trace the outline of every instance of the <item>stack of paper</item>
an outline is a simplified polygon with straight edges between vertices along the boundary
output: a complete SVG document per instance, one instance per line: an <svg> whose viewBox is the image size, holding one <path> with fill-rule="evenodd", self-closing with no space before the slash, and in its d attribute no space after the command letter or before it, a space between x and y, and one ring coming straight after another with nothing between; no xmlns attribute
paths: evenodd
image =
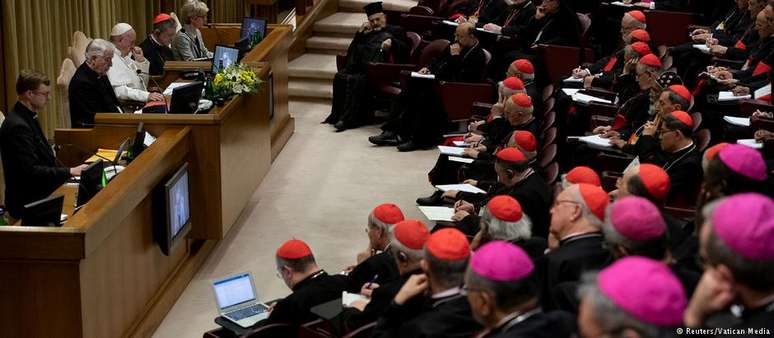
<svg viewBox="0 0 774 338"><path fill-rule="evenodd" d="M101 149L101 148L97 150L97 153L86 160L85 163L88 163L95 162L101 159L113 159L115 158L117 154L117 150L105 149Z"/></svg>
<svg viewBox="0 0 774 338"><path fill-rule="evenodd" d="M443 20L442 23L443 23L450 26L455 26L455 27L459 25L459 23L453 21L447 20Z"/></svg>
<svg viewBox="0 0 774 338"><path fill-rule="evenodd" d="M352 303L356 301L363 301L367 303L371 300L368 298L360 294L354 293L349 293L343 290L342 295L342 305L345 307L352 307Z"/></svg>
<svg viewBox="0 0 774 338"><path fill-rule="evenodd" d="M724 116L723 119L730 124L745 127L749 127L750 125L750 118L746 118L729 116Z"/></svg>
<svg viewBox="0 0 774 338"><path fill-rule="evenodd" d="M589 144L589 145L607 148L613 147L612 146L609 139L608 138L604 138L597 134L594 135L579 137L579 141Z"/></svg>
<svg viewBox="0 0 774 338"><path fill-rule="evenodd" d="M572 96L579 92L582 89L575 89L567 88L563 88L562 90L566 95L571 96Z"/></svg>
<svg viewBox="0 0 774 338"><path fill-rule="evenodd" d="M445 192L445 191L454 190L467 192L472 193L485 193L487 192L479 188L469 184L450 184L448 185L436 185L435 187Z"/></svg>
<svg viewBox="0 0 774 338"><path fill-rule="evenodd" d="M452 217L455 213L454 208L448 207L426 206L418 206L419 210L423 213L428 220L433 221L443 221L450 222L452 221Z"/></svg>
<svg viewBox="0 0 774 338"><path fill-rule="evenodd" d="M463 163L468 164L474 162L474 159L470 158L466 158L453 156L449 156L448 158L450 161Z"/></svg>
<svg viewBox="0 0 774 338"><path fill-rule="evenodd" d="M439 146L438 147L438 148L441 153L441 154L448 155L458 156L462 156L465 148L459 147Z"/></svg>
<svg viewBox="0 0 774 338"><path fill-rule="evenodd" d="M718 101L720 102L733 101L746 99L750 99L752 95L735 96L733 92L729 91L720 91L718 97Z"/></svg>
<svg viewBox="0 0 774 338"><path fill-rule="evenodd" d="M762 143L758 143L755 139L740 139L736 141L738 142L736 143L743 145L757 149L761 149L763 148L763 144Z"/></svg>
<svg viewBox="0 0 774 338"><path fill-rule="evenodd" d="M432 79L435 79L435 76L432 74L424 74L417 72L411 72L411 74L410 74L412 78Z"/></svg>
<svg viewBox="0 0 774 338"><path fill-rule="evenodd" d="M575 102L584 103L597 102L609 104L612 104L612 101L603 99L578 92L573 95L573 99Z"/></svg>
<svg viewBox="0 0 774 338"><path fill-rule="evenodd" d="M464 141L453 141L453 144L457 147L466 147L468 144Z"/></svg>
<svg viewBox="0 0 774 338"><path fill-rule="evenodd" d="M710 48L705 44L694 44L693 47L694 48L706 54L710 54Z"/></svg>

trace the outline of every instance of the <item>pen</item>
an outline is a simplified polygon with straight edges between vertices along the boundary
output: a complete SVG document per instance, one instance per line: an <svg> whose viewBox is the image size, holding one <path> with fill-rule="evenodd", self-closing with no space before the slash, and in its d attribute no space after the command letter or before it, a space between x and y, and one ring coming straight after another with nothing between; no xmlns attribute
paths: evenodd
<svg viewBox="0 0 774 338"><path fill-rule="evenodd" d="M377 274L375 274L369 282L366 287L368 289L370 289L372 284L375 282L379 275Z"/></svg>

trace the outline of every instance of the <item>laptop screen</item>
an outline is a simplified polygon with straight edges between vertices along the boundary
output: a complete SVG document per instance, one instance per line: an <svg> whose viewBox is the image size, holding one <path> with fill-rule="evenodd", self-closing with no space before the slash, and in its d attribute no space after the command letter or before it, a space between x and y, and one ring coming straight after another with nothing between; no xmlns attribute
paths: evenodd
<svg viewBox="0 0 774 338"><path fill-rule="evenodd" d="M239 53L239 49L218 45L216 47L213 59L212 72L214 74L218 73L221 70L228 67L233 63L237 62Z"/></svg>
<svg viewBox="0 0 774 338"><path fill-rule="evenodd" d="M222 280L216 281L213 284L218 305L221 310L238 304L255 300L256 298L249 273L242 273Z"/></svg>

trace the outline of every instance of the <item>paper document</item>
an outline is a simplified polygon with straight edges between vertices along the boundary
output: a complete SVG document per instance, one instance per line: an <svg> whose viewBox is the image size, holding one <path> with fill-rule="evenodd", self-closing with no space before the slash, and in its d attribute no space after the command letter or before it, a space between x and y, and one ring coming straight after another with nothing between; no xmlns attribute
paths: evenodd
<svg viewBox="0 0 774 338"><path fill-rule="evenodd" d="M345 307L352 307L352 303L356 301L363 301L367 303L371 300L368 298L360 294L354 293L349 293L343 290L342 295L342 305Z"/></svg>
<svg viewBox="0 0 774 338"><path fill-rule="evenodd" d="M754 97L755 99L759 99L765 96L771 95L771 84L769 84L765 86L760 88L754 92Z"/></svg>
<svg viewBox="0 0 774 338"><path fill-rule="evenodd" d="M432 74L423 74L416 72L411 72L411 77L414 78L433 79L435 79L435 76Z"/></svg>
<svg viewBox="0 0 774 338"><path fill-rule="evenodd" d="M481 32L493 34L498 35L501 33L493 32L494 31L489 31L483 28L476 28L476 30Z"/></svg>
<svg viewBox="0 0 774 338"><path fill-rule="evenodd" d="M710 48L705 44L692 44L693 48L698 50L706 54L710 54Z"/></svg>
<svg viewBox="0 0 774 338"><path fill-rule="evenodd" d="M750 118L746 118L729 116L724 116L723 119L727 122L733 125L745 127L749 127L750 125Z"/></svg>
<svg viewBox="0 0 774 338"><path fill-rule="evenodd" d="M573 76L571 76L563 80L564 82L573 83L579 83L583 82L583 78L576 78Z"/></svg>
<svg viewBox="0 0 774 338"><path fill-rule="evenodd" d="M153 144L156 140L156 138L149 133L146 132L145 135L143 143L146 147L148 147Z"/></svg>
<svg viewBox="0 0 774 338"><path fill-rule="evenodd" d="M470 158L466 158L453 156L449 156L449 160L454 162L458 162L467 164L475 162L474 161L474 159Z"/></svg>
<svg viewBox="0 0 774 338"><path fill-rule="evenodd" d="M740 100L746 99L750 99L751 95L736 96L730 91L720 91L718 97L718 101L721 102Z"/></svg>
<svg viewBox="0 0 774 338"><path fill-rule="evenodd" d="M563 88L562 90L566 95L571 96L572 96L579 92L582 89L577 89Z"/></svg>
<svg viewBox="0 0 774 338"><path fill-rule="evenodd" d="M435 187L445 192L445 191L454 190L462 191L472 193L485 193L487 192L479 188L469 184L450 184L448 185L436 185Z"/></svg>
<svg viewBox="0 0 774 338"><path fill-rule="evenodd" d="M459 147L439 146L438 147L438 148L441 153L442 154L447 155L462 156L465 148Z"/></svg>
<svg viewBox="0 0 774 338"><path fill-rule="evenodd" d="M454 208L449 207L427 206L418 206L419 210L423 213L428 220L435 221L445 221L450 222L452 221L452 217L455 213Z"/></svg>
<svg viewBox="0 0 774 338"><path fill-rule="evenodd" d="M612 104L612 101L603 99L589 95L581 93L578 92L573 95L573 100L576 102L584 103L597 102L609 104Z"/></svg>
<svg viewBox="0 0 774 338"><path fill-rule="evenodd" d="M105 160L107 159L111 161L114 159L117 154L117 150L103 149L102 150L101 148L97 150L97 153L86 160L85 163L88 163L95 162L100 159Z"/></svg>
<svg viewBox="0 0 774 338"><path fill-rule="evenodd" d="M586 143L590 145L608 148L612 146L609 139L608 138L604 138L597 134L594 135L579 137L579 141Z"/></svg>
<svg viewBox="0 0 774 338"><path fill-rule="evenodd" d="M168 87L163 91L163 95L167 96L171 96L174 89L178 87L186 85L192 83L190 82L172 82L174 83L170 83Z"/></svg>
<svg viewBox="0 0 774 338"><path fill-rule="evenodd" d="M457 147L466 147L468 144L464 141L453 141L453 144Z"/></svg>
<svg viewBox="0 0 774 338"><path fill-rule="evenodd" d="M632 4L627 4L621 1L614 1L616 2L611 2L611 5L619 6L624 7L634 7L634 5Z"/></svg>
<svg viewBox="0 0 774 338"><path fill-rule="evenodd" d="M739 144L743 145L757 149L761 149L763 148L763 144L762 143L758 143L755 139L741 139L737 140L737 144Z"/></svg>
<svg viewBox="0 0 774 338"><path fill-rule="evenodd" d="M442 23L443 23L450 26L455 26L455 27L459 25L459 23L453 21L447 20L443 20Z"/></svg>

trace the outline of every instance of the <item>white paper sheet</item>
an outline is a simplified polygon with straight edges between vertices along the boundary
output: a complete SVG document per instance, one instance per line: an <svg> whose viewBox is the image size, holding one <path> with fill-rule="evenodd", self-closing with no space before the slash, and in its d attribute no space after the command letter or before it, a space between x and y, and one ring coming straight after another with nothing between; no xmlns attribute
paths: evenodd
<svg viewBox="0 0 774 338"><path fill-rule="evenodd" d="M765 86L760 88L754 92L754 97L755 99L759 99L764 96L770 95L771 93L771 84L769 84Z"/></svg>
<svg viewBox="0 0 774 338"><path fill-rule="evenodd" d="M459 147L439 146L438 147L438 148L441 153L442 154L447 155L462 156L465 148Z"/></svg>
<svg viewBox="0 0 774 338"><path fill-rule="evenodd" d="M578 92L573 95L573 100L576 102L584 103L597 102L609 104L612 104L612 101L603 99L589 95L581 93Z"/></svg>
<svg viewBox="0 0 774 338"><path fill-rule="evenodd" d="M455 213L454 208L449 207L427 206L418 206L419 210L423 213L428 220L435 221L445 221L450 222L452 221L452 217Z"/></svg>
<svg viewBox="0 0 774 338"><path fill-rule="evenodd" d="M436 185L435 187L445 192L445 191L454 190L463 191L473 193L485 193L487 192L479 188L469 184L450 184L448 185Z"/></svg>
<svg viewBox="0 0 774 338"><path fill-rule="evenodd" d="M354 293L349 293L343 290L342 295L342 305L345 307L352 307L352 303L356 301L361 301L370 302L369 298L366 297L360 294Z"/></svg>
<svg viewBox="0 0 774 338"><path fill-rule="evenodd" d="M757 149L761 149L763 148L763 144L762 143L758 143L755 139L741 139L737 140L737 144L739 144L743 145Z"/></svg>
<svg viewBox="0 0 774 338"><path fill-rule="evenodd" d="M453 141L453 144L457 147L465 147L469 145L463 141Z"/></svg>
<svg viewBox="0 0 774 338"><path fill-rule="evenodd" d="M579 92L582 89L575 89L567 88L563 88L562 90L566 95L571 96L572 96Z"/></svg>
<svg viewBox="0 0 774 338"><path fill-rule="evenodd" d="M178 87L190 84L192 82L172 82L174 83L170 83L168 87L164 90L163 95L168 96L172 95L173 89L177 88Z"/></svg>
<svg viewBox="0 0 774 338"><path fill-rule="evenodd" d="M750 126L750 118L746 118L729 116L725 116L724 115L723 120L733 125L748 127Z"/></svg>
<svg viewBox="0 0 774 338"><path fill-rule="evenodd" d="M459 25L459 23L453 21L447 20L443 20L442 23L443 23L450 26L455 26L455 27Z"/></svg>
<svg viewBox="0 0 774 338"><path fill-rule="evenodd" d="M611 5L619 6L624 7L634 7L634 5L632 4L627 4L621 1L614 1L616 2L611 2Z"/></svg>
<svg viewBox="0 0 774 338"><path fill-rule="evenodd" d="M572 76L569 76L569 77L563 80L563 82L574 83L579 83L583 82L583 78L576 78Z"/></svg>
<svg viewBox="0 0 774 338"><path fill-rule="evenodd" d="M750 99L751 95L736 96L730 91L720 91L718 97L718 101L720 102L733 101L746 99Z"/></svg>
<svg viewBox="0 0 774 338"><path fill-rule="evenodd" d="M156 140L156 138L149 133L147 132L146 131L143 143L146 147L148 147L153 144Z"/></svg>
<svg viewBox="0 0 774 338"><path fill-rule="evenodd" d="M431 79L435 79L435 76L432 74L423 74L416 72L411 72L411 77L416 78Z"/></svg>
<svg viewBox="0 0 774 338"><path fill-rule="evenodd" d="M468 164L474 162L474 159L470 158L466 158L453 156L449 156L449 160L454 162L458 162Z"/></svg>
<svg viewBox="0 0 774 338"><path fill-rule="evenodd" d="M579 141L592 145L607 148L612 147L608 138L604 138L597 134L594 135L579 137Z"/></svg>

